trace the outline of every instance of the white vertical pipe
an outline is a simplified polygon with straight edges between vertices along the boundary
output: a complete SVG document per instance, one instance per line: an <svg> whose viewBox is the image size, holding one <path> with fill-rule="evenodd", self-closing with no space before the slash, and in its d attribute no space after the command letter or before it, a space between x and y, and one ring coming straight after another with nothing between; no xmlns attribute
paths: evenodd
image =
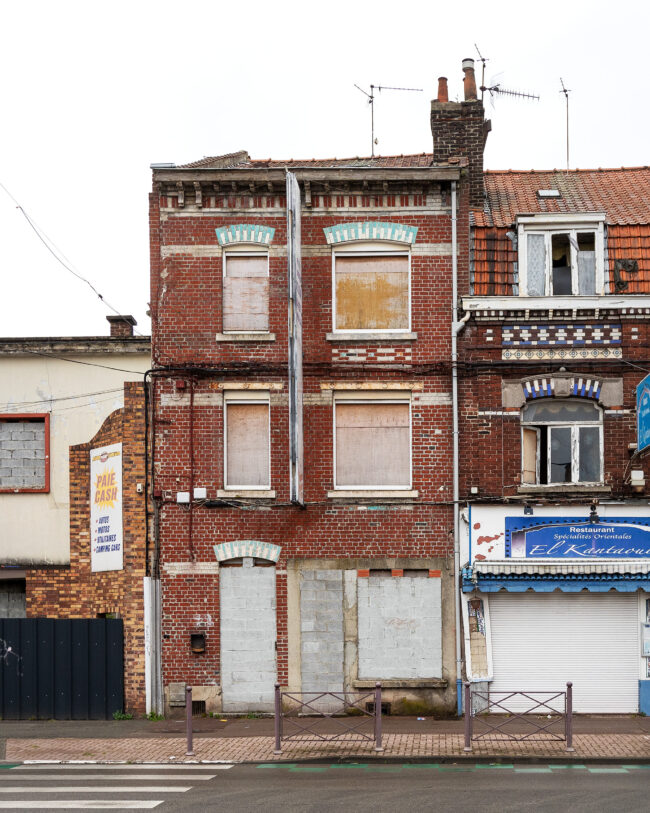
<svg viewBox="0 0 650 813"><path fill-rule="evenodd" d="M457 333L459 328L457 303L458 299L457 228L457 193L456 182L452 181L451 197L452 219L452 308L451 331L452 391L453 437L453 483L454 537L454 583L455 617L456 671L457 701L457 713L460 717L462 711L462 663L461 630L460 575L459 523L459 424L457 362Z"/></svg>

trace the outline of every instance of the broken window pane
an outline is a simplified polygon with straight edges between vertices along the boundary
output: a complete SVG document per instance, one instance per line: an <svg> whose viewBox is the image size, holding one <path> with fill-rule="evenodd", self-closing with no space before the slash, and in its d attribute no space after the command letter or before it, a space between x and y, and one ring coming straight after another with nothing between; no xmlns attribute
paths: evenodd
<svg viewBox="0 0 650 813"><path fill-rule="evenodd" d="M335 330L409 330L409 283L408 256L339 256L335 260L335 287L336 307Z"/></svg>
<svg viewBox="0 0 650 813"><path fill-rule="evenodd" d="M543 296L545 292L546 268L546 259L545 236L542 234L529 234L527 237L527 292L529 296Z"/></svg>
<svg viewBox="0 0 650 813"><path fill-rule="evenodd" d="M571 247L568 234L564 233L551 235L552 245L552 292L554 296L572 295L571 252Z"/></svg>
<svg viewBox="0 0 650 813"><path fill-rule="evenodd" d="M571 427L550 427L550 482L557 483L572 482L572 458Z"/></svg>
<svg viewBox="0 0 650 813"><path fill-rule="evenodd" d="M597 427L579 427L579 480L582 482L596 482L600 481L601 474L600 455L600 429Z"/></svg>
<svg viewBox="0 0 650 813"><path fill-rule="evenodd" d="M566 400L544 399L527 405L523 412L523 421L527 423L552 422L566 422L579 423L600 421L600 410L595 404L589 401L577 400Z"/></svg>

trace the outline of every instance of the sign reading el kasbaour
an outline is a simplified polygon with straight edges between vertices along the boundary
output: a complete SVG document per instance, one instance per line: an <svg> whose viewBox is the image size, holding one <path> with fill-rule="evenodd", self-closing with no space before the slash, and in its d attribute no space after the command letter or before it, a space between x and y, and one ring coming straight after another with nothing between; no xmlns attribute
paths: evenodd
<svg viewBox="0 0 650 813"><path fill-rule="evenodd" d="M90 520L91 554L91 572L120 570L123 568L122 484L122 443L116 443L111 445L90 450L90 499L91 503Z"/></svg>

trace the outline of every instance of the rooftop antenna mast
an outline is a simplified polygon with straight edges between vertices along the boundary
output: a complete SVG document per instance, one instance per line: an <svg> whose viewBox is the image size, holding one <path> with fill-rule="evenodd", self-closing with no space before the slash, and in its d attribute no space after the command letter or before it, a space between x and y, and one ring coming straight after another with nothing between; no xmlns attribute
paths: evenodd
<svg viewBox="0 0 650 813"><path fill-rule="evenodd" d="M484 58L481 53L479 49L477 44L475 42L475 48L477 52L482 65L481 88L480 86L481 94L481 101L483 101L484 92L485 88L485 74L486 64L489 58Z"/></svg>
<svg viewBox="0 0 650 813"><path fill-rule="evenodd" d="M476 43L475 47L482 65L482 76L480 89L481 93L481 99L483 102L484 92L488 91L493 98L494 94L505 95L539 101L540 97L537 95L510 89L502 87L500 83L496 83L490 86L486 86L485 81L485 69L488 58L483 57Z"/></svg>
<svg viewBox="0 0 650 813"><path fill-rule="evenodd" d="M355 84L354 86L367 96L368 98L371 109L371 157L374 158L374 147L379 142L375 139L374 132L374 112L375 90L380 92L383 90L404 91L413 92L423 92L423 89L385 86L370 84L370 93L369 93L359 86Z"/></svg>
<svg viewBox="0 0 650 813"><path fill-rule="evenodd" d="M560 76L560 80L562 87L559 92L564 94L566 102L566 165L567 173L569 170L569 102L569 94L571 91L565 87L564 83L562 78Z"/></svg>

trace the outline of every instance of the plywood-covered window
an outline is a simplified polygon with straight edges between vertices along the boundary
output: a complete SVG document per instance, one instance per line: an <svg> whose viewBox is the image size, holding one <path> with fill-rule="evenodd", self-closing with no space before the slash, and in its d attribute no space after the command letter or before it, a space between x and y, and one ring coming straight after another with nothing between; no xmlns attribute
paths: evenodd
<svg viewBox="0 0 650 813"><path fill-rule="evenodd" d="M269 261L267 253L226 253L224 257L223 284L223 332L267 332L269 328Z"/></svg>
<svg viewBox="0 0 650 813"><path fill-rule="evenodd" d="M270 420L268 396L263 400L247 400L243 398L229 397L225 403L225 488L268 489L270 486Z"/></svg>
<svg viewBox="0 0 650 813"><path fill-rule="evenodd" d="M410 327L409 253L357 253L335 252L334 259L333 297L334 301L334 331L408 331Z"/></svg>
<svg viewBox="0 0 650 813"><path fill-rule="evenodd" d="M411 488L411 452L410 401L366 400L335 402L335 487L347 489L384 489Z"/></svg>

